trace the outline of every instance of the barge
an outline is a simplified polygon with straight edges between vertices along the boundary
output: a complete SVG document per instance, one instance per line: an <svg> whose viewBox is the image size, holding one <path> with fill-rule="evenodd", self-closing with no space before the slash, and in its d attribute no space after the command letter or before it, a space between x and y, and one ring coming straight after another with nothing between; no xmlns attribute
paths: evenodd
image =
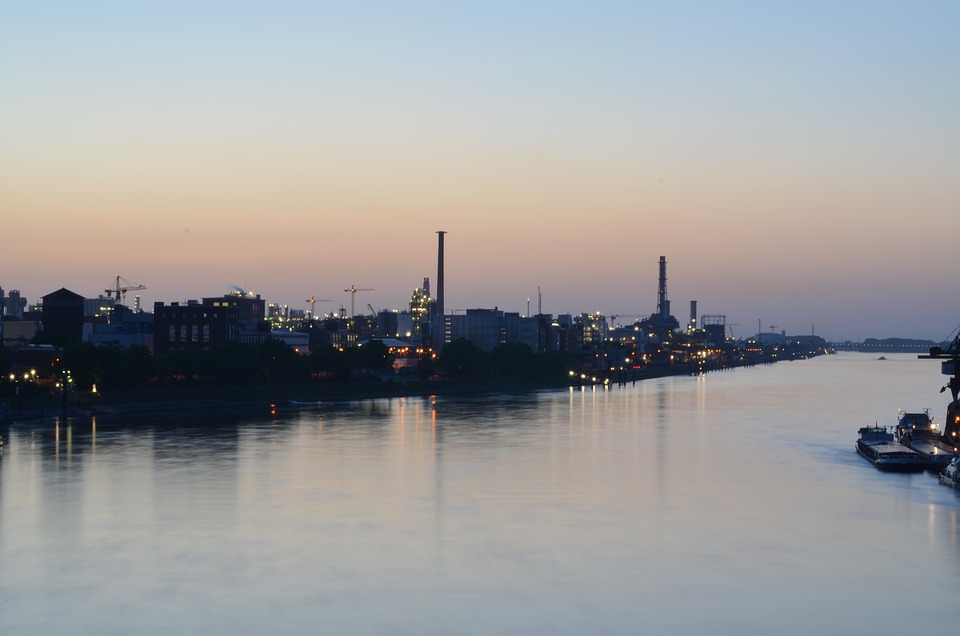
<svg viewBox="0 0 960 636"><path fill-rule="evenodd" d="M876 426L860 427L856 448L857 452L881 470L904 472L921 472L927 467L927 460L919 453L894 440L894 433L886 426Z"/></svg>
<svg viewBox="0 0 960 636"><path fill-rule="evenodd" d="M931 417L928 408L920 412L900 412L895 433L896 440L911 449L917 452L925 458L929 470L938 472L947 466L957 453L958 449L955 445L948 442L949 438L941 433L938 426Z"/></svg>

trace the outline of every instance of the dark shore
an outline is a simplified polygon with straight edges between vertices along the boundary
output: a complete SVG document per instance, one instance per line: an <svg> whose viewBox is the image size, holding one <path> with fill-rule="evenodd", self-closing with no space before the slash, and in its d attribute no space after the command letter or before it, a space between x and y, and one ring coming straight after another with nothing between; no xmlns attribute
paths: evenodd
<svg viewBox="0 0 960 636"><path fill-rule="evenodd" d="M13 422L36 422L64 416L71 418L96 416L124 418L213 413L234 414L269 412L298 405L404 397L423 397L435 395L475 395L505 393L520 393L538 390L566 388L570 383L550 382L490 382L476 383L446 380L400 382L356 381L318 384L266 385L235 387L184 387L113 391L106 394L90 395L69 402L65 409L59 400L49 399L43 403L9 403Z"/></svg>
<svg viewBox="0 0 960 636"><path fill-rule="evenodd" d="M69 401L65 408L59 400L49 397L41 403L31 400L18 403L14 400L8 402L13 422L36 422L65 416L69 418L96 417L120 418L219 413L228 414L263 413L316 403L326 403L404 397L449 396L471 396L489 394L513 394L582 386L570 383L570 379L488 379L480 381L454 380L447 379L433 380L392 381L362 380L286 385L169 387L111 391L95 395L88 394ZM642 380L673 375L689 375L689 370L672 367L648 370L618 384L631 384Z"/></svg>

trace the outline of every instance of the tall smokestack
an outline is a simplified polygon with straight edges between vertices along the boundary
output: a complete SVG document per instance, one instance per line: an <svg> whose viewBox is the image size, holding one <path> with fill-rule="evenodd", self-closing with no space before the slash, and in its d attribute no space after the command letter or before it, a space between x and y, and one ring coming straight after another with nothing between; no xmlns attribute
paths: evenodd
<svg viewBox="0 0 960 636"><path fill-rule="evenodd" d="M666 274L666 263L665 256L660 256L659 263L659 275L658 298L658 313L661 317L666 318L670 316L669 302L667 299Z"/></svg>
<svg viewBox="0 0 960 636"><path fill-rule="evenodd" d="M444 316L444 239L445 231L437 231L438 237L438 271L436 283L436 292L435 315L439 317Z"/></svg>

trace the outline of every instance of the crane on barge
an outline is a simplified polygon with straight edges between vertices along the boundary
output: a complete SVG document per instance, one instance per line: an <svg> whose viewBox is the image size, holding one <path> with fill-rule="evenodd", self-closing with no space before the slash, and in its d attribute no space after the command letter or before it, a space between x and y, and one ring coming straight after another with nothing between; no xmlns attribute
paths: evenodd
<svg viewBox="0 0 960 636"><path fill-rule="evenodd" d="M928 354L917 356L921 359L932 359L941 361L941 373L950 377L946 385L941 388L941 393L950 388L952 399L947 408L946 417L942 437L944 441L956 447L960 445L960 402L958 398L960 394L960 335L959 333L945 349L939 346L931 347Z"/></svg>

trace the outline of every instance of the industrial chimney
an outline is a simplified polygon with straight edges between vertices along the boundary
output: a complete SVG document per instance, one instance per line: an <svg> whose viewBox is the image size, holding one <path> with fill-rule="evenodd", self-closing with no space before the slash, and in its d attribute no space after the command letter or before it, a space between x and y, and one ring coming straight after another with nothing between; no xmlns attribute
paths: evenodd
<svg viewBox="0 0 960 636"><path fill-rule="evenodd" d="M666 319L671 315L670 312L669 302L667 298L666 275L666 261L665 256L660 256L659 265L658 307L657 312L662 319Z"/></svg>
<svg viewBox="0 0 960 636"><path fill-rule="evenodd" d="M436 285L435 315L441 319L444 315L444 239L445 231L437 231L438 237L438 269Z"/></svg>

